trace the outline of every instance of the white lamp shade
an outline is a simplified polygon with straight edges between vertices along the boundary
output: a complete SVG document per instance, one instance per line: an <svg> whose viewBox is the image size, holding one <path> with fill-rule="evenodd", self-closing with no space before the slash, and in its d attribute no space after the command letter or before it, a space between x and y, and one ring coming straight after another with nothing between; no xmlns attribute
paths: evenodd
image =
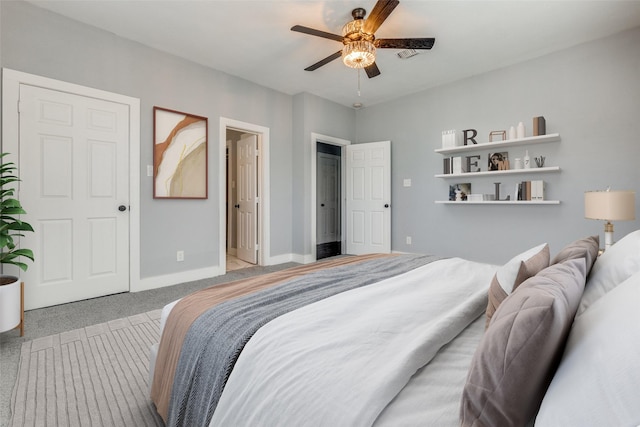
<svg viewBox="0 0 640 427"><path fill-rule="evenodd" d="M585 193L585 218L612 221L635 220L635 191L591 191Z"/></svg>

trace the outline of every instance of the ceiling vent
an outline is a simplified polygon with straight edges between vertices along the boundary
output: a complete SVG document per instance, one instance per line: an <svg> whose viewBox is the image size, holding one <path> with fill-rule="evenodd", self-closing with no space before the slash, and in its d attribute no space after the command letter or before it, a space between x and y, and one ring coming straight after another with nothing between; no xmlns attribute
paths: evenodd
<svg viewBox="0 0 640 427"><path fill-rule="evenodd" d="M407 59L416 55L419 53L417 50L413 49L405 49L397 53L397 56L401 59Z"/></svg>

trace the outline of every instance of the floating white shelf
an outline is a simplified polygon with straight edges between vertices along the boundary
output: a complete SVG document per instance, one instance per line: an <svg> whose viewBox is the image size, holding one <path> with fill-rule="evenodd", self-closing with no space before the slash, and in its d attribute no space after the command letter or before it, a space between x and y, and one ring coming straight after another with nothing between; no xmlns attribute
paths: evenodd
<svg viewBox="0 0 640 427"><path fill-rule="evenodd" d="M556 172L560 171L560 167L556 166L551 167L534 168L524 169L515 169L496 171L489 171L473 172L458 174L436 174L435 177L438 178L451 178L474 177L489 176L504 175L527 174L543 173L552 172Z"/></svg>
<svg viewBox="0 0 640 427"><path fill-rule="evenodd" d="M466 152L472 152L497 148L503 148L512 146L529 145L539 143L556 142L560 140L560 136L559 133L545 135L528 137L519 139L506 140L480 143L478 144L463 146L459 146L451 148L444 148L433 150L437 153L444 154L452 154Z"/></svg>
<svg viewBox="0 0 640 427"><path fill-rule="evenodd" d="M444 201L436 200L435 203L438 204L468 205L508 205L554 205L561 204L559 200L528 201L468 201Z"/></svg>

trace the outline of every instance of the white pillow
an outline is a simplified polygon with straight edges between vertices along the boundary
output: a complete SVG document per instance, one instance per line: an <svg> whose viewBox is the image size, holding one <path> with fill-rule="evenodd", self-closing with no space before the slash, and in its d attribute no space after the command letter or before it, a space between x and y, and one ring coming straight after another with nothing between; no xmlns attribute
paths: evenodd
<svg viewBox="0 0 640 427"><path fill-rule="evenodd" d="M507 295L511 294L522 262L529 260L532 257L542 251L547 244L544 243L515 256L504 265L497 270L496 275L498 282Z"/></svg>
<svg viewBox="0 0 640 427"><path fill-rule="evenodd" d="M593 303L632 275L640 271L640 229L627 235L622 239L613 245L598 258L595 263L588 278L583 296L576 315L579 316Z"/></svg>
<svg viewBox="0 0 640 427"><path fill-rule="evenodd" d="M545 395L535 422L535 426L635 426L640 424L640 403L639 399L640 371L638 364L640 353L640 312L638 303L640 299L640 273L636 273L598 300L574 321L561 362Z"/></svg>

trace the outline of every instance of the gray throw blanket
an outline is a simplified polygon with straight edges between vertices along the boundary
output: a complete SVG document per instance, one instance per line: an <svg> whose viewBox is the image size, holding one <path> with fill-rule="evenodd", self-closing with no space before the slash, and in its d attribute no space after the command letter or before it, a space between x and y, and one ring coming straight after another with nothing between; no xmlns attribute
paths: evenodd
<svg viewBox="0 0 640 427"><path fill-rule="evenodd" d="M349 266L337 267L312 273L289 281L268 289L221 303L203 314L193 323L185 339L176 370L169 409L167 426L208 426L232 369L244 346L259 328L275 318L304 306L342 292L371 284L406 272L441 258L433 256L417 255L402 255L368 261Z"/></svg>

